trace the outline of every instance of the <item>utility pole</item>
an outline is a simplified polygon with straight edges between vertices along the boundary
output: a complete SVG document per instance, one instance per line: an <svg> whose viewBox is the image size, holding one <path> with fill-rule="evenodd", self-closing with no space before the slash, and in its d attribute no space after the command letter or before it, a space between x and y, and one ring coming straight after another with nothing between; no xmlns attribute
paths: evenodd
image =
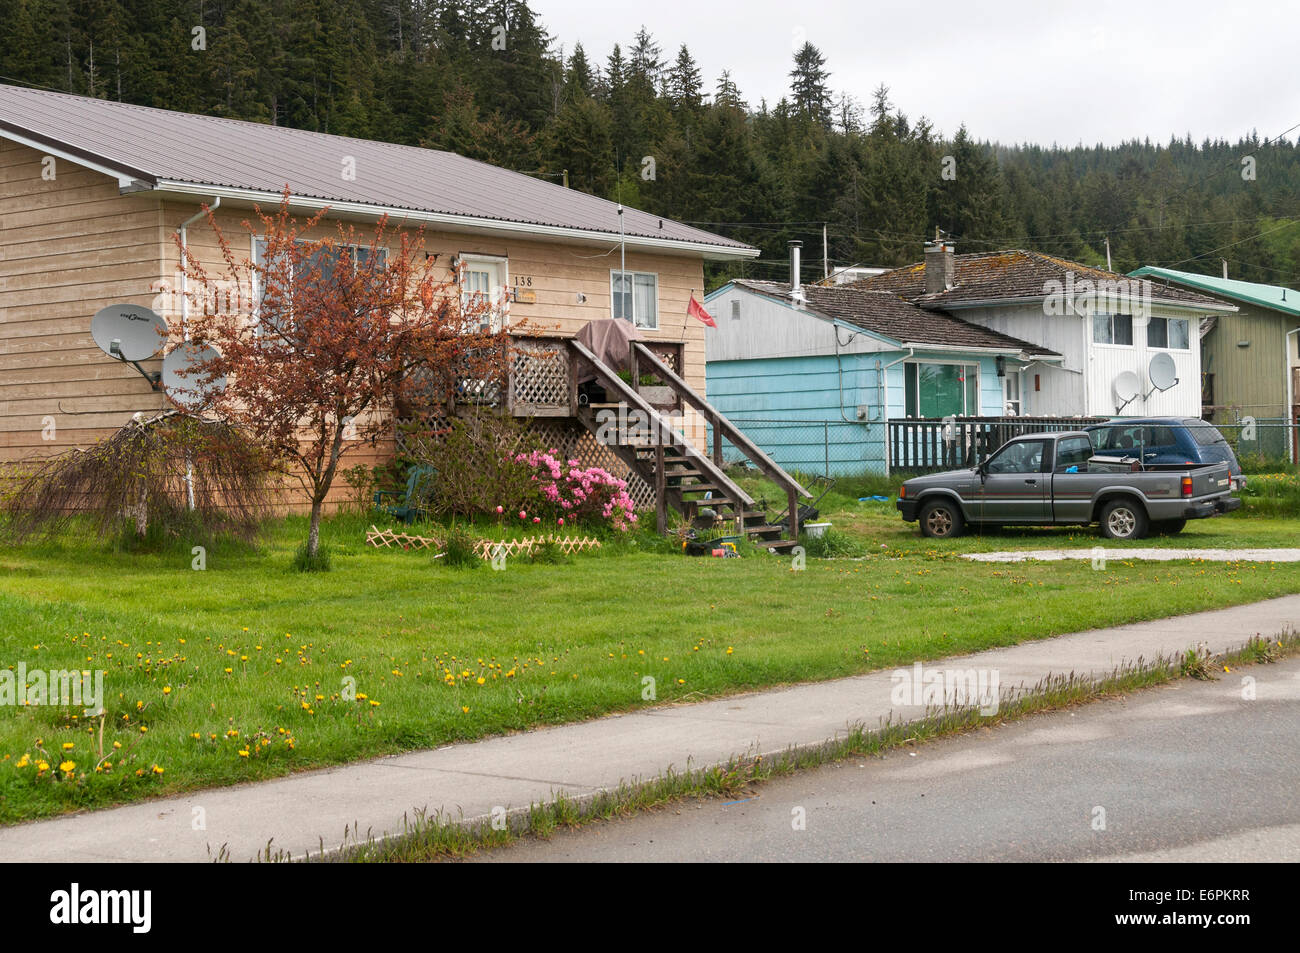
<svg viewBox="0 0 1300 953"><path fill-rule="evenodd" d="M825 222L823 224L823 245L824 267L824 279L828 279L830 274L829 267L827 232L827 226Z"/></svg>
<svg viewBox="0 0 1300 953"><path fill-rule="evenodd" d="M1224 279L1228 279L1228 260L1221 258L1222 268L1222 276Z"/></svg>
<svg viewBox="0 0 1300 953"><path fill-rule="evenodd" d="M1105 242L1107 266L1107 271L1113 271L1111 258L1111 254L1109 238L1107 235L1104 240Z"/></svg>

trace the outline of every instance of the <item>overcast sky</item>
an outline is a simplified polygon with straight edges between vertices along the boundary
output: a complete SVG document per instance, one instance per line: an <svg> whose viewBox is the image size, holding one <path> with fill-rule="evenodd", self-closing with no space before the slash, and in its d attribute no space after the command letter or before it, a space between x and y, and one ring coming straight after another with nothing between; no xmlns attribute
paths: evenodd
<svg viewBox="0 0 1300 953"><path fill-rule="evenodd" d="M615 41L627 47L643 22L670 61L684 41L702 68L710 92L722 68L730 69L745 98L755 107L763 96L771 106L787 93L792 47L803 36L825 55L834 92L847 91L866 104L879 83L889 86L893 103L912 119L926 115L940 131L951 135L963 121L976 138L1007 142L1111 144L1135 137L1167 142L1171 135L1235 139L1254 130L1267 139L1300 122L1300 83L1297 79L1297 38L1300 34L1300 1L1234 3L1229 0L1094 0L1085 4L1042 0L900 0L890 3L865 0L657 0L644 3L596 3L591 0L533 0L532 6L567 55L577 40L601 68Z"/></svg>

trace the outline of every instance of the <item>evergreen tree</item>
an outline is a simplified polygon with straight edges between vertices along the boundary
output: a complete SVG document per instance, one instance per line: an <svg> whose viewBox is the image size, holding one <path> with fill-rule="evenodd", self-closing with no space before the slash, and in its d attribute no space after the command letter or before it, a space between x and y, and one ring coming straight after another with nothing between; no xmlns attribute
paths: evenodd
<svg viewBox="0 0 1300 953"><path fill-rule="evenodd" d="M634 42L629 55L628 71L629 81L641 86L652 93L659 91L664 65L661 56L661 49L643 25L634 37Z"/></svg>
<svg viewBox="0 0 1300 953"><path fill-rule="evenodd" d="M566 75L566 93L570 98L590 96L594 91L596 78L588 61L581 43L576 43L573 52L568 61Z"/></svg>
<svg viewBox="0 0 1300 953"><path fill-rule="evenodd" d="M748 107L738 87L732 79L729 71L723 70L718 79L713 99L714 104L721 107L745 111Z"/></svg>
<svg viewBox="0 0 1300 953"><path fill-rule="evenodd" d="M696 111L703 104L702 87L703 81L701 73L686 45L682 44L678 52L676 59L667 76L667 95L675 111L690 113Z"/></svg>
<svg viewBox="0 0 1300 953"><path fill-rule="evenodd" d="M790 73L793 110L806 119L829 126L831 111L830 93L827 84L830 75L825 69L825 58L813 44L806 42L794 56L794 68Z"/></svg>

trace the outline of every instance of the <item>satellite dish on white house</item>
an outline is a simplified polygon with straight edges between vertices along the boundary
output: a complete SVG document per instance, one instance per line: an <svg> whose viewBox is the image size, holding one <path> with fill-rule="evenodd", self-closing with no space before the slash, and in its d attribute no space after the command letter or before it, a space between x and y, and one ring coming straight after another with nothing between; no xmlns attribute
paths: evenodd
<svg viewBox="0 0 1300 953"><path fill-rule="evenodd" d="M1128 402L1137 396L1141 391L1141 382L1139 377L1134 371L1123 371L1116 376L1112 385L1115 397L1122 402Z"/></svg>
<svg viewBox="0 0 1300 953"><path fill-rule="evenodd" d="M1121 371L1112 382L1112 390L1117 403L1116 413L1121 412L1125 406L1137 397L1142 392L1142 385L1139 377L1134 371Z"/></svg>
<svg viewBox="0 0 1300 953"><path fill-rule="evenodd" d="M1178 381L1176 365L1170 354L1161 352L1156 354L1151 360L1149 366L1149 374L1152 385L1155 389L1163 392L1173 387Z"/></svg>
<svg viewBox="0 0 1300 953"><path fill-rule="evenodd" d="M106 354L119 360L132 363L150 359L162 348L168 329L166 321L151 309L135 304L114 304L101 309L91 318L91 334L97 346Z"/></svg>
<svg viewBox="0 0 1300 953"><path fill-rule="evenodd" d="M195 411L202 402L202 375L195 373L182 374L218 356L218 352L209 346L186 343L179 344L163 357L162 386L170 400L179 408L186 411ZM212 381L212 387L219 390L225 386L225 377Z"/></svg>

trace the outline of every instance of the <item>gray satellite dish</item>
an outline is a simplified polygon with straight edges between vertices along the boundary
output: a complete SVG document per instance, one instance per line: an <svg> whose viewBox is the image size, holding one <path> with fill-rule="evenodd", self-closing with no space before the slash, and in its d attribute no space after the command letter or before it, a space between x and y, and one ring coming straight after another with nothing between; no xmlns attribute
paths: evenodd
<svg viewBox="0 0 1300 953"><path fill-rule="evenodd" d="M133 363L151 358L162 348L168 329L166 321L158 314L146 307L132 304L114 304L100 310L91 318L91 334L97 346L108 355L122 361Z"/></svg>
<svg viewBox="0 0 1300 953"><path fill-rule="evenodd" d="M162 385L169 398L182 410L195 411L201 403L202 374L189 374L183 377L182 373L217 356L217 352L209 346L181 343L163 357ZM218 390L224 387L226 378L217 378L212 384Z"/></svg>
<svg viewBox="0 0 1300 953"><path fill-rule="evenodd" d="M1174 386L1178 381L1175 362L1168 353L1158 353L1151 359L1149 367L1149 374L1152 385L1156 390L1165 391Z"/></svg>
<svg viewBox="0 0 1300 953"><path fill-rule="evenodd" d="M1122 412L1125 406L1141 394L1142 386L1139 376L1134 371L1121 371L1112 382L1112 389L1117 402L1116 414Z"/></svg>
<svg viewBox="0 0 1300 953"><path fill-rule="evenodd" d="M1141 382L1139 376L1134 371L1123 371L1115 377L1112 385L1115 397L1122 402L1126 403L1136 397L1141 391Z"/></svg>

